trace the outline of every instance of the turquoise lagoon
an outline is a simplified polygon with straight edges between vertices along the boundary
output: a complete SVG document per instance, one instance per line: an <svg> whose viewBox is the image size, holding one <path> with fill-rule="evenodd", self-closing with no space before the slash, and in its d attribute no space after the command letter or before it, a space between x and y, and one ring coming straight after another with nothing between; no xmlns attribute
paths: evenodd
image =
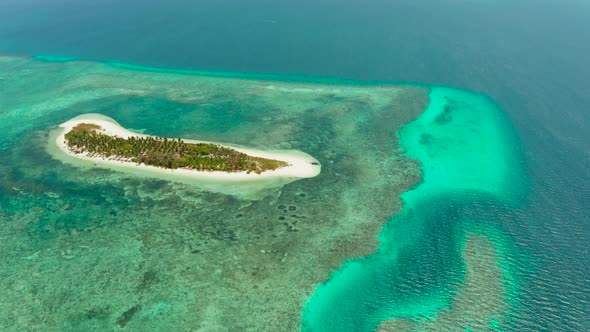
<svg viewBox="0 0 590 332"><path fill-rule="evenodd" d="M464 90L437 86L372 84L294 77L174 71L130 65L41 57L1 57L0 182L3 296L0 325L4 329L109 330L113 329L164 330L183 326L194 330L355 331L414 329L501 328L509 326L511 315L519 309L517 278L512 274L519 264L505 257L523 257L497 224L498 211L510 211L527 191L518 141L505 114L487 97ZM298 149L322 161L322 175L271 188L252 196L185 183L136 176L103 169L71 166L54 159L46 149L50 129L76 115L94 112L107 114L125 127L153 135L204 139L269 149Z"/></svg>
<svg viewBox="0 0 590 332"><path fill-rule="evenodd" d="M404 319L406 325L396 325L392 320L384 330L395 330L415 328L443 330L464 329L481 330L498 329L516 292L516 286L509 262L503 261L506 253L493 253L508 248L507 240L489 223L489 210L498 211L497 205L518 205L522 198L526 183L520 159L520 150L517 138L508 119L495 103L485 96L472 92L446 87L431 87L429 95L429 106L419 118L406 126L399 132L401 144L407 156L420 161L422 170L422 182L413 189L402 194L403 211L387 223L379 237L381 243L377 253L361 259L349 261L318 289L307 304L304 316L304 331L373 331L385 320ZM495 294L482 292L470 302L461 302L461 292L469 292L467 281L470 257L480 253L486 259L482 265L502 267L492 280L479 276L480 287L495 289ZM465 244L476 238L483 238L484 242L466 253ZM458 318L459 311L468 311L468 319ZM479 272L485 275L487 268L478 266ZM472 209L477 205L490 205L484 208ZM486 248L488 240L494 248Z"/></svg>

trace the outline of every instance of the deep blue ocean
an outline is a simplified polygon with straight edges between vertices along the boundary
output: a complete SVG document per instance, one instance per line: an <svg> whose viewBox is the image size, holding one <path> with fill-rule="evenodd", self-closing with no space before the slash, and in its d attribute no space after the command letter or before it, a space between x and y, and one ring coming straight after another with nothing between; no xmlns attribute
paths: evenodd
<svg viewBox="0 0 590 332"><path fill-rule="evenodd" d="M160 67L282 74L299 74L384 82L416 82L474 90L490 96L506 112L516 131L524 154L523 166L527 173L529 189L522 205L511 210L496 221L517 248L531 257L531 273L521 277L523 307L512 326L515 330L556 331L590 331L590 130L590 4L582 1L481 0L352 1L348 0L250 1L223 0L207 2L136 0L125 1L100 0L92 2L70 1L7 0L0 2L0 54L66 56L92 60L119 61Z"/></svg>

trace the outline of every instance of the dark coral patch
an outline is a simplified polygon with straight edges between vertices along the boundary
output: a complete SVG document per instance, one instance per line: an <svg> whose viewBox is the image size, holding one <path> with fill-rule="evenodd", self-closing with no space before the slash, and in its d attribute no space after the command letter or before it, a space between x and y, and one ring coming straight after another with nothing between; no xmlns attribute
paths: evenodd
<svg viewBox="0 0 590 332"><path fill-rule="evenodd" d="M420 137L420 141L418 142L422 145L427 145L427 146L431 145L434 139L434 138L432 135L428 134L423 134Z"/></svg>
<svg viewBox="0 0 590 332"><path fill-rule="evenodd" d="M117 319L117 324L122 327L123 327L129 323L129 322L137 312L141 309L141 305L137 304L126 311Z"/></svg>

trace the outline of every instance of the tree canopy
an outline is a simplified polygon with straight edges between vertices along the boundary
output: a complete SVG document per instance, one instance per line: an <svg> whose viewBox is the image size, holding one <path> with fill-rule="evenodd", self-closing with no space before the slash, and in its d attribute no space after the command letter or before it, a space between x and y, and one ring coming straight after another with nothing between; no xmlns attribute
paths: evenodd
<svg viewBox="0 0 590 332"><path fill-rule="evenodd" d="M99 132L100 126L93 124L81 123L65 134L66 146L75 153L86 153L108 158L113 158L148 165L171 169L183 168L204 171L238 172L242 171L260 173L269 170L274 170L281 167L288 166L287 162L250 156L233 149L210 143L187 143L181 140L147 136L146 137L134 136L127 138L112 136Z"/></svg>

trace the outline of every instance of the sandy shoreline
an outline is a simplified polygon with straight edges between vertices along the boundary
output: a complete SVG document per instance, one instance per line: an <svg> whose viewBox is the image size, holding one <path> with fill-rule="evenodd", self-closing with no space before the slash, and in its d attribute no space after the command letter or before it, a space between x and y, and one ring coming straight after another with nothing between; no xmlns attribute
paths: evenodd
<svg viewBox="0 0 590 332"><path fill-rule="evenodd" d="M102 132L109 135L127 138L132 136L139 137L148 137L149 135L140 134L128 130L122 127L114 120L101 114L85 114L72 119L59 125L60 131L55 140L56 146L64 153L71 157L92 162L96 165L112 166L114 168L123 167L129 169L145 170L163 174L211 180L232 181L243 181L260 180L272 178L308 178L317 176L321 170L321 166L312 164L319 162L314 158L303 152L294 150L288 151L265 151L228 145L212 142L183 139L181 140L188 143L212 143L233 149L251 156L278 160L286 162L290 165L279 169L262 172L261 174L242 172L204 171L185 169L167 169L133 162L110 159L71 152L65 142L65 134L81 123L95 124L103 128Z"/></svg>

